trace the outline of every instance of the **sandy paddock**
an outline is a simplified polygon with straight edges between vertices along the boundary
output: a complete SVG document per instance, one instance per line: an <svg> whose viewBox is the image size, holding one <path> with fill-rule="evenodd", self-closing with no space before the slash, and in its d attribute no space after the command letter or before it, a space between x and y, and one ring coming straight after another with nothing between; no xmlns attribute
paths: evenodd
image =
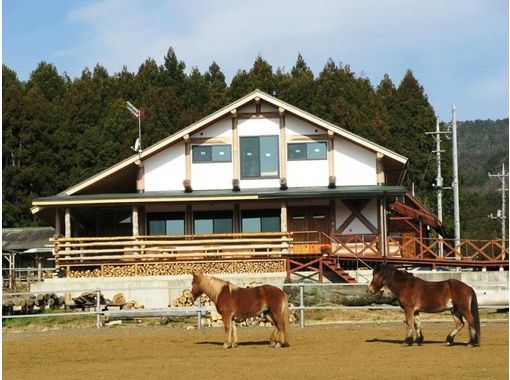
<svg viewBox="0 0 510 380"><path fill-rule="evenodd" d="M461 331L454 346L446 347L443 341L452 327L451 323L428 323L424 326L425 344L421 346L404 347L402 343L405 333L402 323L366 323L332 324L291 328L291 347L271 350L268 341L271 327L238 327L240 346L234 349L222 348L223 328L186 329L182 327L160 326L118 326L99 329L83 328L38 332L3 332L3 379L188 379L378 379L396 378L417 379L455 378L468 379L509 379L509 346L507 322L482 322L482 346L477 348L467 347L468 329Z"/></svg>

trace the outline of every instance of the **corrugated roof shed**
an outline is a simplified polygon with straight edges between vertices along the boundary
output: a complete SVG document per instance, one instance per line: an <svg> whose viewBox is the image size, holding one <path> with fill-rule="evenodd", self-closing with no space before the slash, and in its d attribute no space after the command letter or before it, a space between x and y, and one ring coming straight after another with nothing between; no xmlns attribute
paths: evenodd
<svg viewBox="0 0 510 380"><path fill-rule="evenodd" d="M52 227L30 227L26 228L2 228L2 251L22 251L30 249L50 250L52 249L44 246L49 244L49 240L55 233L55 229Z"/></svg>

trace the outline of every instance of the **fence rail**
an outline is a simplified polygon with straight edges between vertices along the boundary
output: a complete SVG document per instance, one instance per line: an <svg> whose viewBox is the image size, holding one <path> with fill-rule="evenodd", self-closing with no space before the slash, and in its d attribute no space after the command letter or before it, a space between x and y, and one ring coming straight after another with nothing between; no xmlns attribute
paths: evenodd
<svg viewBox="0 0 510 380"><path fill-rule="evenodd" d="M164 316L173 317L197 317L197 327L202 328L202 317L206 313L216 309L212 306L202 306L201 302L197 306L189 307L176 307L130 310L111 311L107 309L108 305L101 303L102 295L106 292L115 292L133 290L129 288L115 287L117 288L89 289L85 289L81 291L87 291L96 292L96 302L93 310L76 312L70 311L46 313L2 315L2 320L20 318L64 317L73 316L96 316L96 328L99 329L104 325L102 321L105 317L114 318L139 318L160 317ZM291 292L293 288L298 288L298 293L293 296L293 302L298 301L295 306L291 306L290 309L299 312L299 319L300 327L305 327L306 322L305 315L305 311L314 310L399 310L401 307L384 304L374 304L363 306L348 306L330 303L326 305L323 304L309 305L309 301L305 301L305 288L337 288L334 290L356 286L360 286L355 284L321 283L285 283L285 284L276 285ZM182 292L182 287L145 287L137 290L150 291L176 289ZM480 309L499 309L504 308L508 309L508 298L505 303L497 305L480 305ZM492 283L486 283L498 287L501 292L508 293L508 283ZM7 294L17 296L36 294L36 292L17 292ZM76 292L76 290L64 289L60 290L52 290L56 293L63 293Z"/></svg>

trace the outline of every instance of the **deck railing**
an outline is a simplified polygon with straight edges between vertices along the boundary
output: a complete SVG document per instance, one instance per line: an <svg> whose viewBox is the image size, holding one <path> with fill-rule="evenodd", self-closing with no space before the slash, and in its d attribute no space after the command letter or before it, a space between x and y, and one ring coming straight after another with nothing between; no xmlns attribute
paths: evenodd
<svg viewBox="0 0 510 380"><path fill-rule="evenodd" d="M110 237L80 237L68 238L60 237L51 239L56 266L93 265L101 263L150 262L159 262L181 260L194 260L218 258L225 259L242 258L246 259L260 257L274 257L288 254L292 248L292 238L289 232L277 232L273 233L252 233L201 235L177 235Z"/></svg>
<svg viewBox="0 0 510 380"><path fill-rule="evenodd" d="M204 235L176 235L109 237L78 237L68 238L60 237L51 239L56 266L80 266L105 264L146 263L154 262L227 259L299 258L303 259L308 257L312 260L325 255L339 259L347 259L360 260L381 257L381 240L379 235L329 235L315 231L293 232L243 233ZM452 239L437 239L432 238L422 239L410 237L398 237L389 236L388 241L388 258L420 262L433 261L440 263L473 263L482 262L496 265L500 262L508 266L508 245L499 240L461 240L460 245L456 247Z"/></svg>

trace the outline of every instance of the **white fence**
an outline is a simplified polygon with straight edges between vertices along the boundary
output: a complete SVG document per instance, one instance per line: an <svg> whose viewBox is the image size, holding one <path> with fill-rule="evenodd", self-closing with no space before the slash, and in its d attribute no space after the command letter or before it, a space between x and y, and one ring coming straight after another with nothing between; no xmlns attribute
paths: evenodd
<svg viewBox="0 0 510 380"><path fill-rule="evenodd" d="M305 310L333 310L378 309L398 310L400 307L387 304L367 304L372 296L364 295L359 293L359 285L354 284L310 283L294 283L280 285L288 295L292 310L296 311L299 315L298 319L301 327L305 327ZM117 288L89 289L90 292L96 292L95 305L87 311L73 311L65 307L59 311L54 312L42 311L38 313L2 315L2 319L78 316L96 316L96 328L101 328L105 319L126 318L176 317L184 317L197 316L197 328L202 328L202 317L214 310L214 306L205 306L201 304L189 307L175 307L128 310L108 310L109 305L101 303L101 295L105 292L121 292L132 288ZM492 288L500 289L496 291L503 293L499 303L479 306L483 309L508 309L508 283L491 283ZM138 290L145 291L160 291L164 289L176 289L181 292L187 289L177 288L146 287ZM17 296L36 295L36 292L24 292L22 293L4 293L2 297L11 296ZM64 294L75 290L64 289L53 292ZM358 290L354 290L357 286Z"/></svg>

